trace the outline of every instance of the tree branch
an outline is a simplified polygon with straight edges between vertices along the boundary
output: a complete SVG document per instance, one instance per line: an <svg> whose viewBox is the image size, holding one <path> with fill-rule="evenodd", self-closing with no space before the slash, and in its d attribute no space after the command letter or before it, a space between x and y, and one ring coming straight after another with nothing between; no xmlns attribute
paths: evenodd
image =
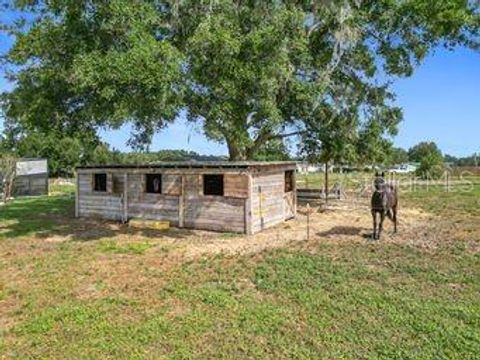
<svg viewBox="0 0 480 360"><path fill-rule="evenodd" d="M280 134L272 135L266 140L278 139L281 139L297 135L301 135L306 133L306 130L300 130L302 131L297 131L289 133L284 134Z"/></svg>
<svg viewBox="0 0 480 360"><path fill-rule="evenodd" d="M307 132L303 130L284 134L272 134L270 130L264 130L266 131L261 131L254 141L252 145L247 149L247 158L252 159L255 154L260 148L264 144L269 140L286 138L292 136L299 135Z"/></svg>

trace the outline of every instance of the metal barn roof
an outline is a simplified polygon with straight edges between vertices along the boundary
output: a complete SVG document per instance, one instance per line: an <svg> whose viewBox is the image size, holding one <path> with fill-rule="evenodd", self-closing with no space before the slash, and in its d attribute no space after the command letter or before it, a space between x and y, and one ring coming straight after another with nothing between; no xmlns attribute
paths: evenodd
<svg viewBox="0 0 480 360"><path fill-rule="evenodd" d="M77 167L77 169L112 169L133 168L137 169L166 168L183 168L187 169L192 168L229 168L227 169L236 168L265 167L270 166L296 166L296 161L274 161L270 162L262 161L182 161L177 162L160 162L145 164L133 164L129 165L125 164L92 165L90 165Z"/></svg>

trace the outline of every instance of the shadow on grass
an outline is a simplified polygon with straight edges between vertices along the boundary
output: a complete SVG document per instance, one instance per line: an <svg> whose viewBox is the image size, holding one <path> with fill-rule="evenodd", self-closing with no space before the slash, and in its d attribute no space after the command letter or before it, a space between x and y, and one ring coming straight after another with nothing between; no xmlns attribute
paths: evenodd
<svg viewBox="0 0 480 360"><path fill-rule="evenodd" d="M5 238L13 239L28 236L33 236L41 238L46 238L54 236L69 237L76 241L89 241L123 234L153 238L163 237L177 239L184 238L192 234L190 230L173 228L167 231L144 229L133 229L119 222L90 218L75 218L74 199L73 195L58 195L56 196L47 196L23 198L18 198L4 206L0 207L0 239Z"/></svg>
<svg viewBox="0 0 480 360"><path fill-rule="evenodd" d="M316 235L320 237L324 237L347 236L356 236L360 237L365 240L369 241L378 241L373 238L373 233L370 229L366 229L361 227L343 226L337 226L323 232L318 232ZM386 233L384 229L383 237Z"/></svg>
<svg viewBox="0 0 480 360"><path fill-rule="evenodd" d="M365 229L361 227L345 226L336 226L326 231L317 233L316 235L322 237L328 237L341 235L354 236L364 235L362 234Z"/></svg>

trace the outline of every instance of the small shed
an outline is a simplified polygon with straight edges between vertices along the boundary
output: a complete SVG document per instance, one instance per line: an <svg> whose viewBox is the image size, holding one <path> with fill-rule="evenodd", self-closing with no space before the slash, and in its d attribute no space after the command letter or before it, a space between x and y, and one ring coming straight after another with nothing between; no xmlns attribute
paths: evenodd
<svg viewBox="0 0 480 360"><path fill-rule="evenodd" d="M25 158L17 160L16 164L16 169L14 185L14 195L18 196L35 195L44 195L48 194L48 163L47 159L31 158Z"/></svg>
<svg viewBox="0 0 480 360"><path fill-rule="evenodd" d="M124 221L134 218L168 221L176 227L252 234L295 217L296 207L295 162L164 162L155 164L130 166L122 165L98 166L83 166L76 169L77 188L76 203L76 216L83 217L93 216Z"/></svg>

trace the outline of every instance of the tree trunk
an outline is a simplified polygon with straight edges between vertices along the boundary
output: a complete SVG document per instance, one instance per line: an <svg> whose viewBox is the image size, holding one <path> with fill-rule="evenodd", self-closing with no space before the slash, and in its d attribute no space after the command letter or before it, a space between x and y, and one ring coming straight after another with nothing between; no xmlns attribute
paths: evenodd
<svg viewBox="0 0 480 360"><path fill-rule="evenodd" d="M3 190L3 200L6 204L11 197L13 193L14 184L16 175L15 168L16 170L16 162L15 158L8 156L0 158L0 171L3 175L3 189L0 185L0 190Z"/></svg>
<svg viewBox="0 0 480 360"><path fill-rule="evenodd" d="M246 160L244 153L239 145L233 141L229 140L227 140L227 144L229 153L229 161L242 161Z"/></svg>
<svg viewBox="0 0 480 360"><path fill-rule="evenodd" d="M246 153L245 160L254 160L254 157L256 153L257 149L255 149L252 147L250 147L250 148L246 150Z"/></svg>

